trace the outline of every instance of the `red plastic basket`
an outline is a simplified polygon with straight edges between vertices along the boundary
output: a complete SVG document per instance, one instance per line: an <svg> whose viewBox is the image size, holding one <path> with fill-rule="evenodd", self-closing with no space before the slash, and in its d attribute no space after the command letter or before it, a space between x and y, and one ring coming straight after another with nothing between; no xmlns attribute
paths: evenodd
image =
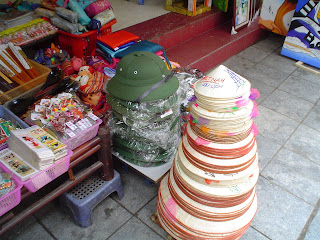
<svg viewBox="0 0 320 240"><path fill-rule="evenodd" d="M73 34L69 33L59 30L58 33L58 41L61 48L62 49L66 51L72 56L80 57L87 56L91 56L95 54L97 37L100 36L111 34L112 30L112 28L111 30L112 25L116 23L116 18L108 23L102 26L98 34L98 30L92 30L88 32L81 34Z"/></svg>
<svg viewBox="0 0 320 240"><path fill-rule="evenodd" d="M14 180L16 186L15 189L0 197L0 216L1 216L19 204L21 200L21 191L22 185L18 178L12 174L12 176ZM0 163L0 169L4 172L11 172L5 166Z"/></svg>

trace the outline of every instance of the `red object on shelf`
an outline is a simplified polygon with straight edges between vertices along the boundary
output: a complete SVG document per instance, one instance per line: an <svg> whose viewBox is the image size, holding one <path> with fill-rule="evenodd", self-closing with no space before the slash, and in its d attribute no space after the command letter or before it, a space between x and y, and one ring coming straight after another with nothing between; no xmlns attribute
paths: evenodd
<svg viewBox="0 0 320 240"><path fill-rule="evenodd" d="M112 28L111 30L112 25L116 23L116 18L108 23L102 26L99 31L98 33L98 30L92 30L88 32L81 34L73 34L69 33L59 30L58 33L58 41L61 48L62 49L66 51L72 56L80 57L87 56L91 56L95 55L97 37L106 35L111 34L112 30Z"/></svg>

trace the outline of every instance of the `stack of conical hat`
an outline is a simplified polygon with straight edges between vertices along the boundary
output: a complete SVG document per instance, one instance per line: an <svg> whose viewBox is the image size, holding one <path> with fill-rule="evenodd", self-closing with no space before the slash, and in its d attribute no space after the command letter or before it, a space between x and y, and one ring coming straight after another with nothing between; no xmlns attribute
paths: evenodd
<svg viewBox="0 0 320 240"><path fill-rule="evenodd" d="M158 195L157 210L159 220L163 228L175 239L239 239L249 226L257 210L257 199L255 187L259 176L257 145L255 136L256 130L252 120L257 114L256 104L252 101L258 96L257 91L252 91L250 82L222 65L194 84L195 100L190 107L191 119L187 125L184 135L176 153L173 165L168 174L161 182Z"/></svg>

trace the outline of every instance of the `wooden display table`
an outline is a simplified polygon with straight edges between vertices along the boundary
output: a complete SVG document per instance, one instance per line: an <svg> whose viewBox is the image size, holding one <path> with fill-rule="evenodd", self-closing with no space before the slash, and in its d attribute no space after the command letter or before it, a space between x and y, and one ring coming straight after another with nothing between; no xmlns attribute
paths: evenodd
<svg viewBox="0 0 320 240"><path fill-rule="evenodd" d="M108 130L104 126L99 128L98 136L90 140L77 148L73 150L73 154L70 159L70 164L68 172L70 180L65 182L54 189L26 208L19 212L15 212L17 207L0 217L0 237L5 232L50 202L89 176L97 170L101 169L102 178L107 181L112 179L114 175L110 146ZM83 169L74 175L72 169L78 164L92 155L97 152L97 161L95 161L88 167ZM29 196L33 194L23 187L21 190L21 202ZM53 182L64 176L65 178L65 174L62 175L53 181Z"/></svg>

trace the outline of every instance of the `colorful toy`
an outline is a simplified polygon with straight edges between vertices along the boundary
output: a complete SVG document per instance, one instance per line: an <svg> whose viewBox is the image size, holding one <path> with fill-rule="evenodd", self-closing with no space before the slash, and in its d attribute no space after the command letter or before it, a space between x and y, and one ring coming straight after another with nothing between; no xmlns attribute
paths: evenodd
<svg viewBox="0 0 320 240"><path fill-rule="evenodd" d="M45 65L51 66L55 66L57 64L62 64L65 60L70 58L70 56L66 51L62 50L57 47L52 43L51 44L50 48L43 49L39 49L35 54L34 60L39 63Z"/></svg>
<svg viewBox="0 0 320 240"><path fill-rule="evenodd" d="M107 79L106 75L100 72L93 70L95 69L91 66L82 66L79 71L78 76L75 80L75 81L79 81L81 86L80 87L79 93L81 100L94 110L97 110L103 107L103 103L106 101L104 96L101 91L102 91L104 83Z"/></svg>

